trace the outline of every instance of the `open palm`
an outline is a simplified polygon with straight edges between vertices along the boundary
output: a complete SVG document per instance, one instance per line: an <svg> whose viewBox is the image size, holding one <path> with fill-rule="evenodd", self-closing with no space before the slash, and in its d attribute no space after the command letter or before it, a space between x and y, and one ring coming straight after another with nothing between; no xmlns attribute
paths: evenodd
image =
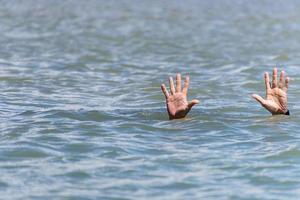
<svg viewBox="0 0 300 200"><path fill-rule="evenodd" d="M264 99L260 96L256 94L252 95L254 99L255 99L264 107L270 112L274 115L279 114L287 114L288 110L287 92L289 83L289 78L285 78L284 71L282 71L280 75L279 83L278 85L277 78L277 70L275 67L273 71L273 76L272 85L270 84L269 75L267 72L264 75L266 90L266 98Z"/></svg>
<svg viewBox="0 0 300 200"><path fill-rule="evenodd" d="M189 84L189 77L187 76L185 80L184 87L181 91L181 75L177 73L176 78L176 90L174 85L173 78L171 77L169 78L170 90L170 94L163 83L161 86L162 92L163 92L166 98L167 108L170 120L171 119L175 119L184 118L193 106L200 102L199 101L194 99L190 102L187 101L187 95Z"/></svg>

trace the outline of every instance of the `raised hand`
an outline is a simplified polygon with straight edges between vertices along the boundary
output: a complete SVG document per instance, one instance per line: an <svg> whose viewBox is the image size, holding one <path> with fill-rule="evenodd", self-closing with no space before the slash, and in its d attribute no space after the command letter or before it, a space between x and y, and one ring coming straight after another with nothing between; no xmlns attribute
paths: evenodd
<svg viewBox="0 0 300 200"><path fill-rule="evenodd" d="M281 114L288 114L288 109L287 92L289 83L289 79L288 76L285 80L285 72L281 71L279 82L279 84L277 80L277 70L278 69L274 68L273 73L273 77L272 84L271 84L269 79L269 75L266 71L264 75L266 90L266 98L264 99L260 96L256 94L253 94L252 97L256 100L265 108L274 115Z"/></svg>
<svg viewBox="0 0 300 200"><path fill-rule="evenodd" d="M194 105L198 104L200 102L199 101L195 99L190 102L187 101L187 96L189 84L189 78L190 77L186 76L184 87L181 91L181 75L177 73L176 78L176 90L174 85L173 78L171 77L169 78L170 90L170 94L163 83L161 86L161 88L164 95L165 95L168 113L169 115L169 119L175 119L184 118Z"/></svg>

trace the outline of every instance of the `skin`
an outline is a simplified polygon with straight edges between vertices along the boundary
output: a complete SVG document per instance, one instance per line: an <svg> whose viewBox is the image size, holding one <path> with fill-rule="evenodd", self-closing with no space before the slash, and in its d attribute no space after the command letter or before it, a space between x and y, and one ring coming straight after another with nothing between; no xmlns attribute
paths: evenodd
<svg viewBox="0 0 300 200"><path fill-rule="evenodd" d="M285 80L285 72L281 71L279 82L278 83L277 76L277 69L275 68L274 67L272 79L272 84L270 83L269 74L265 71L264 77L265 81L266 93L266 97L265 99L260 96L256 94L253 94L252 97L256 100L266 109L274 115L283 114L287 113L288 109L287 90L288 90L289 80L288 76Z"/></svg>
<svg viewBox="0 0 300 200"><path fill-rule="evenodd" d="M181 75L177 73L176 78L176 89L172 77L169 78L170 90L170 94L168 91L165 85L163 83L161 86L162 91L166 99L167 108L170 120L183 118L186 116L193 106L199 103L199 101L195 99L189 102L188 103L187 96L189 84L189 78L187 75L186 77L183 89L181 89Z"/></svg>

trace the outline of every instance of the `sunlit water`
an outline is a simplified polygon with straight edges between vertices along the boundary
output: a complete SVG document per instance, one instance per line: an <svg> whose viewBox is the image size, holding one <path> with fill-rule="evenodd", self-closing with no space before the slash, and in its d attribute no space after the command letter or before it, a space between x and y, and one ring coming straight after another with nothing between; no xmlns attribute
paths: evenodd
<svg viewBox="0 0 300 200"><path fill-rule="evenodd" d="M0 199L210 199L300 199L300 92L300 2L296 0L255 0L249 1L221 0L123 1L43 1L28 0L24 1L0 1L0 118ZM275 65L284 70L292 78L289 93L289 105L292 115L273 117L250 98L253 92L264 95L263 72L272 70ZM159 85L178 72L191 75L189 99L196 98L202 102L192 110L186 119L169 121Z"/></svg>

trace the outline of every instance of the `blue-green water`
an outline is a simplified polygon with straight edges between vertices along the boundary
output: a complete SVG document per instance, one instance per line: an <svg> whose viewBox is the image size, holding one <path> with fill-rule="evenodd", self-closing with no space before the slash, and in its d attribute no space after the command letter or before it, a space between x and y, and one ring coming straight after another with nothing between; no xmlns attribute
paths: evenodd
<svg viewBox="0 0 300 200"><path fill-rule="evenodd" d="M253 0L249 1L235 0L199 1L195 0L145 1L132 0L124 1L68 1L15 0L0 2L0 129L0 199L182 199L300 199L300 114L299 109L300 67L300 2L296 0ZM263 72L272 70L274 66L284 69L291 78L289 94L289 107L292 117L280 116L273 117L251 98L252 93L264 94ZM190 98L198 98L202 103L194 108L186 119L169 121L160 89L160 83L167 83L167 77L177 73L190 74Z"/></svg>

